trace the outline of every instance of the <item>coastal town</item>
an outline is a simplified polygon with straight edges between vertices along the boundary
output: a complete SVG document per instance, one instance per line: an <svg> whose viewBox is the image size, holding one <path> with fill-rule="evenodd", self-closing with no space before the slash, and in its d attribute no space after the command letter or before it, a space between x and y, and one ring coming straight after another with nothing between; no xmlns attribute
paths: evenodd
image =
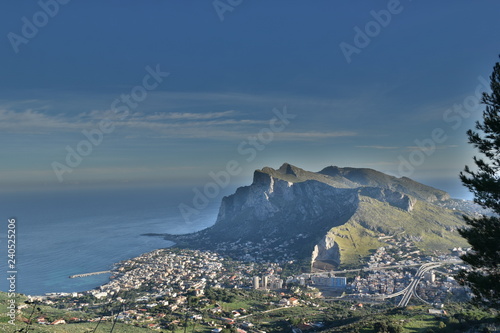
<svg viewBox="0 0 500 333"><path fill-rule="evenodd" d="M403 291L414 278L418 267L430 264L437 266L423 275L416 289L418 299L413 299L414 303L431 305L439 311L447 301L468 300L468 292L453 279L453 274L462 266L458 256L465 253L466 249L456 248L448 254L432 255L420 253L411 241L405 240L397 241L389 237L386 246L378 248L367 260L367 264L357 269L308 273L287 271L286 267L293 265L293 260L279 262L234 260L217 252L174 248L156 250L119 263L112 270L109 282L93 290L68 294L63 293L29 297L31 302L65 309L82 315L69 318L48 318L41 315L35 319L38 325L68 325L79 322L116 322L158 330L165 329L174 330L190 322L197 324L202 331L220 332L223 328L232 327L241 332L253 332L266 331L261 319L264 313L297 307L301 309L327 307L328 302L343 302L348 301L357 306L365 302L395 305L399 298L390 296ZM325 324L319 321L307 323L310 328Z"/></svg>

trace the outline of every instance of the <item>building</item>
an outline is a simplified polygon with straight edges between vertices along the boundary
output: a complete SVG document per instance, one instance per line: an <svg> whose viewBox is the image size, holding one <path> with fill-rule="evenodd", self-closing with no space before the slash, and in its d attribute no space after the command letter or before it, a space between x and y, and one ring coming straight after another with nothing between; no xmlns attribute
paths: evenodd
<svg viewBox="0 0 500 333"><path fill-rule="evenodd" d="M312 276L312 282L316 285L329 287L336 288L345 288L346 286L346 277L334 277L316 276Z"/></svg>
<svg viewBox="0 0 500 333"><path fill-rule="evenodd" d="M434 283L435 281L435 275L434 271L430 270L432 271L427 272L426 275L427 281L430 283Z"/></svg>
<svg viewBox="0 0 500 333"><path fill-rule="evenodd" d="M262 278L262 288L267 289L268 287L268 283L269 277L266 275L265 274Z"/></svg>
<svg viewBox="0 0 500 333"><path fill-rule="evenodd" d="M283 287L283 280L278 278L274 279L269 283L269 289L274 290L282 289Z"/></svg>
<svg viewBox="0 0 500 333"><path fill-rule="evenodd" d="M345 288L347 283L346 282L346 277L333 277L331 283L332 287L335 288Z"/></svg>
<svg viewBox="0 0 500 333"><path fill-rule="evenodd" d="M253 288L255 289L259 289L259 282L260 278L258 276L254 276L253 279Z"/></svg>

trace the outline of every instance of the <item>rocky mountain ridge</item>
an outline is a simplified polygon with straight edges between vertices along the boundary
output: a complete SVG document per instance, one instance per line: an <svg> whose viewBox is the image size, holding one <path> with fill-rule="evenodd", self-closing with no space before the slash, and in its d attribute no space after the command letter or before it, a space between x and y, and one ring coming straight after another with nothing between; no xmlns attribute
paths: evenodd
<svg viewBox="0 0 500 333"><path fill-rule="evenodd" d="M422 250L444 250L448 247L466 245L455 230L463 224L460 212L443 208L450 197L446 192L422 184L405 177L397 178L371 169L328 167L318 172L310 172L286 163L278 169L266 168L255 171L252 185L238 188L235 193L222 199L217 221L212 227L193 234L174 237L176 242L198 248L223 249L252 259L257 257L256 251L268 254L262 260L283 259L299 259L310 258L313 266L321 262L327 262L337 266L357 258L361 259L377 246L377 234L394 234L404 232L421 240ZM352 246L335 238L341 234L339 227L351 233L341 236L352 240Z"/></svg>

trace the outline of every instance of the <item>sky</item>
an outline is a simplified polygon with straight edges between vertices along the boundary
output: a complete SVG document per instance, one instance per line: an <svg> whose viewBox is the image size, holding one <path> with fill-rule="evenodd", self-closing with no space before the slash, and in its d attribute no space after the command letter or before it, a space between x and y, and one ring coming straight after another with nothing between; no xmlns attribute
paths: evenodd
<svg viewBox="0 0 500 333"><path fill-rule="evenodd" d="M455 197L468 197L457 176L476 153L467 142L466 132L481 116L480 94L488 89L489 76L500 52L499 1L326 1L272 1L218 0L214 1L48 0L26 2L7 0L0 15L0 191L27 191L132 186L200 186L216 181L221 188L250 183L254 170L267 166L277 168L285 162L316 172L329 165L372 168L399 177L405 176L450 192Z"/></svg>

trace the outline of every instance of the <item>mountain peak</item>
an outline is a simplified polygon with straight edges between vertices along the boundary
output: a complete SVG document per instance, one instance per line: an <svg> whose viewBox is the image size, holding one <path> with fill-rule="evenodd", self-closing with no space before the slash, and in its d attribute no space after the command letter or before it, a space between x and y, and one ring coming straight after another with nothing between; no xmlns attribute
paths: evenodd
<svg viewBox="0 0 500 333"><path fill-rule="evenodd" d="M283 163L278 170L270 167L265 167L261 170L257 170L254 176L254 181L258 179L261 184L265 179L265 183L269 182L269 177L295 183L314 180L338 188L349 188L378 187L402 193L413 197L420 200L431 202L446 200L450 198L448 193L420 183L406 177L398 178L373 169L363 168L328 166L318 172L307 171L288 163Z"/></svg>
<svg viewBox="0 0 500 333"><path fill-rule="evenodd" d="M285 163L276 171L278 171L283 174L295 176L296 177L297 175L294 170L294 169L298 169L298 168L294 166L289 164L290 163Z"/></svg>
<svg viewBox="0 0 500 333"><path fill-rule="evenodd" d="M338 167L333 165L331 166L325 167L325 168L318 172L318 173L333 177L340 175L340 171Z"/></svg>

